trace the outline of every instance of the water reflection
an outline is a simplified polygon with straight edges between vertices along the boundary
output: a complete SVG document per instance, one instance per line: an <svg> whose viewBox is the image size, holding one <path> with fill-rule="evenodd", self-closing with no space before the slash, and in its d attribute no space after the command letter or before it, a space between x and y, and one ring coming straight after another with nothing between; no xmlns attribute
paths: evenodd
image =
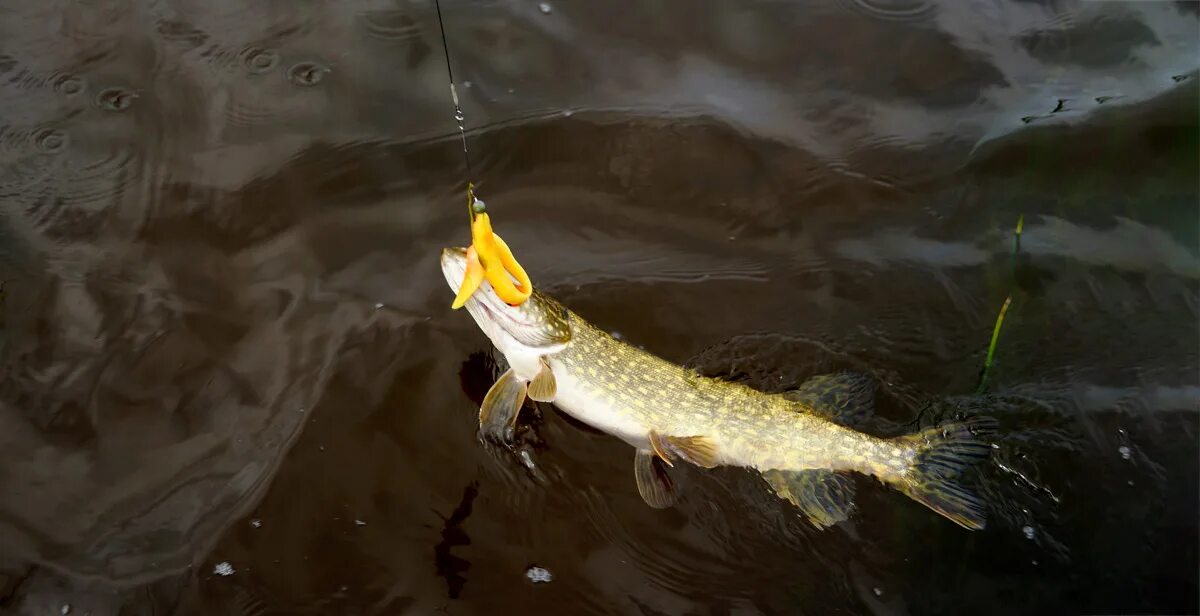
<svg viewBox="0 0 1200 616"><path fill-rule="evenodd" d="M416 1L358 3L81 2L13 5L0 14L0 280L4 280L0 418L0 608L17 613L379 613L537 609L569 604L599 612L958 612L1007 605L1026 611L1195 613L1196 559L1197 465L1197 83L1195 3L707 2L444 2L479 185L536 282L594 321L667 358L774 391L835 368L867 371L880 381L879 432L982 409L1002 420L1009 436L978 480L998 523L970 539L884 490L863 489L857 517L833 531L815 532L744 471L685 472L688 496L675 510L647 511L632 486L628 448L543 406L526 410L514 450L477 443L474 410L494 373L481 336L449 304L435 260L441 246L466 242L461 217L463 174L432 3ZM997 307L1017 285L988 396L971 396ZM1009 257L1010 229L1021 213L1028 220L1014 282ZM534 563L553 572L553 582L534 585L523 576Z"/></svg>

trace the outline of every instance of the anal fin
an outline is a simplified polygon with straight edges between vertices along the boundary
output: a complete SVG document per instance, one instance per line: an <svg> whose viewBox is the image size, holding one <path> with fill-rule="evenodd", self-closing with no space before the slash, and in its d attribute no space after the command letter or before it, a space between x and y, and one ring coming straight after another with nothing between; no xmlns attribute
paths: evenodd
<svg viewBox="0 0 1200 616"><path fill-rule="evenodd" d="M797 388L782 394L784 398L804 405L817 414L845 426L855 426L865 420L874 406L875 380L864 374L846 372L815 376L807 380Z"/></svg>
<svg viewBox="0 0 1200 616"><path fill-rule="evenodd" d="M717 452L716 445L710 438L702 436L664 436L652 430L648 436L654 453L669 465L673 465L673 458L680 458L692 464L705 468L712 468L717 466Z"/></svg>
<svg viewBox="0 0 1200 616"><path fill-rule="evenodd" d="M480 408L479 416L480 430L486 434L507 442L509 430L515 425L517 417L526 397L528 386L514 375L510 368L494 383L485 396Z"/></svg>
<svg viewBox="0 0 1200 616"><path fill-rule="evenodd" d="M673 482L654 453L644 450L636 450L634 464L634 473L639 493L643 500L651 507L660 509L670 507L676 502L678 495Z"/></svg>
<svg viewBox="0 0 1200 616"><path fill-rule="evenodd" d="M540 370L538 373L528 385L528 397L539 402L553 402L557 392L557 386L555 377L551 368L548 364L544 357L539 360Z"/></svg>
<svg viewBox="0 0 1200 616"><path fill-rule="evenodd" d="M771 470L762 472L763 477L778 496L792 502L820 530L848 519L853 507L854 485L849 477L829 470L814 469L802 471L787 471Z"/></svg>

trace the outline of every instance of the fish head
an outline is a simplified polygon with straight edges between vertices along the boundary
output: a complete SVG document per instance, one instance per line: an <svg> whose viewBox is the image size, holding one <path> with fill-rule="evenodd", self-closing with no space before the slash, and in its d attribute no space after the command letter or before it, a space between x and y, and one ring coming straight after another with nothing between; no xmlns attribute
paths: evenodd
<svg viewBox="0 0 1200 616"><path fill-rule="evenodd" d="M526 301L517 306L510 305L499 297L486 278L464 305L482 331L487 335L498 349L506 354L528 354L549 355L562 350L571 339L570 312L555 300L535 290ZM443 249L440 260L444 276L451 290L457 292L466 274L467 264L467 248L452 247Z"/></svg>

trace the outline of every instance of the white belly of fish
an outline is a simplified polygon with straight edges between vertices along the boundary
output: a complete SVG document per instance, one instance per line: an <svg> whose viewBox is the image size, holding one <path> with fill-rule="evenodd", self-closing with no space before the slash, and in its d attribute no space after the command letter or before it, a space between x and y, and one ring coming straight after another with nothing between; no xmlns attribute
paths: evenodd
<svg viewBox="0 0 1200 616"><path fill-rule="evenodd" d="M572 416L596 429L621 439L639 449L649 449L648 433L649 428L640 422L638 417L624 409L616 409L606 398L594 394L590 388L585 388L580 381L560 364L551 359L550 364L556 378L557 392L553 404Z"/></svg>

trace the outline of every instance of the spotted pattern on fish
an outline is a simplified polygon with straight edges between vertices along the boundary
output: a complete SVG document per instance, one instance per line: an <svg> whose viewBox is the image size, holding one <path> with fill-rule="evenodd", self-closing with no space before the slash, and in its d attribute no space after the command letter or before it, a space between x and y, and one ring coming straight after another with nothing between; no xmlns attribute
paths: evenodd
<svg viewBox="0 0 1200 616"><path fill-rule="evenodd" d="M977 530L985 527L985 503L956 482L963 470L989 455L992 446L978 436L992 427L988 418L970 418L904 436L881 438L851 428L854 418L867 412L871 401L858 398L852 382L831 374L811 379L790 396L764 393L736 383L705 377L614 338L536 289L525 303L515 308L502 302L486 284L466 304L469 313L510 363L509 378L521 383L547 377L547 365L555 387L540 387L559 409L638 448L634 473L641 493L653 507L674 501L673 488L656 480L652 454L668 465L679 459L703 466L739 466L757 469L777 495L792 502L820 528L847 519L853 491L840 472L851 471L872 475L965 528ZM453 292L465 274L465 250L445 249L442 258L443 271Z"/></svg>
<svg viewBox="0 0 1200 616"><path fill-rule="evenodd" d="M913 454L879 438L828 421L804 405L733 383L703 376L618 340L569 311L572 343L549 359L555 371L578 377L578 381L616 413L632 418L647 429L671 436L704 435L717 443L718 456L724 463L749 466L760 470L822 468L836 470L854 470L880 476L902 475Z"/></svg>

